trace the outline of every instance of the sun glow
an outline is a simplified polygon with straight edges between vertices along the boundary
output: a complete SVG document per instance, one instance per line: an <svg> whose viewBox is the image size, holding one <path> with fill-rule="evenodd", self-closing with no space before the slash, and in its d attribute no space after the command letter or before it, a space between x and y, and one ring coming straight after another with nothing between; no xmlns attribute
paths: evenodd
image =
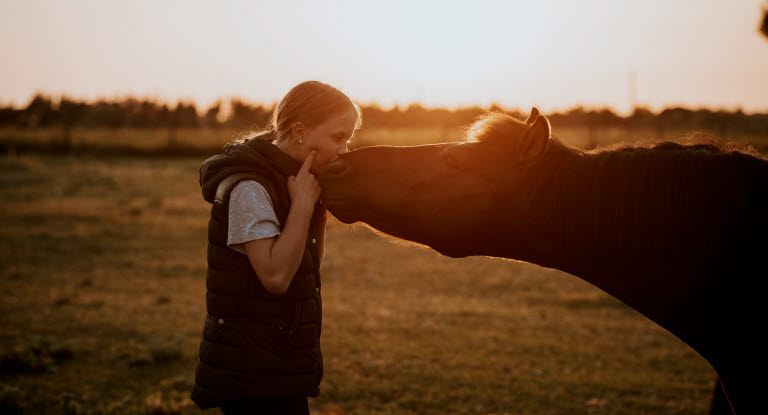
<svg viewBox="0 0 768 415"><path fill-rule="evenodd" d="M768 79L768 42L755 31L763 1L691 0L674 2L651 0L642 3L593 0L571 2L476 1L467 4L439 1L225 2L155 2L144 0L130 3L81 1L41 4L17 0L6 2L0 21L0 60L13 63L0 72L0 99L23 105L35 91L89 98L130 94L172 99L194 99L204 106L219 97L237 96L267 103L278 100L294 83L315 78L337 86L362 103L378 102L384 106L417 102L430 106L499 105L523 108L536 105L546 111L578 105L609 106L625 112L637 103L655 108L671 104L768 110Z"/></svg>

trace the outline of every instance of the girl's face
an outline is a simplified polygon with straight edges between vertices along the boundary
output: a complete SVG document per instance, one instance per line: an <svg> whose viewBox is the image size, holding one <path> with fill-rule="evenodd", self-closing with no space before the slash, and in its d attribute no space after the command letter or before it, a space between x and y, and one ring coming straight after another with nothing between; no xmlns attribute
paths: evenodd
<svg viewBox="0 0 768 415"><path fill-rule="evenodd" d="M303 128L298 135L303 142L297 146L303 150L299 154L301 161L313 150L317 150L312 167L311 165L310 171L316 174L324 172L327 165L348 151L348 142L351 138L354 132L357 121L357 112L353 109L342 114L331 117L322 123L310 128Z"/></svg>

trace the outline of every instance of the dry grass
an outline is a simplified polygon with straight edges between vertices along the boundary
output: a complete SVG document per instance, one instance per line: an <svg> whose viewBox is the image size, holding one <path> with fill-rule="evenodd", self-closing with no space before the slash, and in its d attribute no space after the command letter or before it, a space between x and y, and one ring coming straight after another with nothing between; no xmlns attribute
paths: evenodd
<svg viewBox="0 0 768 415"><path fill-rule="evenodd" d="M692 414L705 412L714 374L705 361L673 336L595 288L570 275L524 263L487 258L449 259L425 248L395 242L359 225L347 226L331 220L323 269L324 305L323 345L327 368L320 397L309 402L315 414ZM17 156L0 159L0 288L4 294L0 306L0 412L22 408L28 413L106 413L129 414L200 413L188 398L204 316L205 240L209 206L202 200L196 178L200 159L162 159Z"/></svg>

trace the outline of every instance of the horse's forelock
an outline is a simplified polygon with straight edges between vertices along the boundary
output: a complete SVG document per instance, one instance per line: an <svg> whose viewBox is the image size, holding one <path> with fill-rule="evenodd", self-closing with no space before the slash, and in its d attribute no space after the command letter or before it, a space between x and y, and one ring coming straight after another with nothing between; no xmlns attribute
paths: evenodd
<svg viewBox="0 0 768 415"><path fill-rule="evenodd" d="M521 136L528 126L523 122L505 113L496 111L492 111L478 117L476 121L468 127L464 142L489 142L512 138Z"/></svg>

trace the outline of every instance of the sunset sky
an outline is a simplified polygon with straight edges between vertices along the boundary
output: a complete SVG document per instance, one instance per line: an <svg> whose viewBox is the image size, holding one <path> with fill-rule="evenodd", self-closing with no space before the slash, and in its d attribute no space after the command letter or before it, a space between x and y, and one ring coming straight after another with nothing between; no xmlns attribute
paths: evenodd
<svg viewBox="0 0 768 415"><path fill-rule="evenodd" d="M488 105L495 102L510 108L525 108L536 105L546 111L579 105L613 107L624 114L634 102L656 109L677 104L768 113L768 40L757 32L765 0L526 1L269 1L59 1L1 0L0 11L0 104L25 105L36 91L88 99L129 95L167 100L192 99L203 107L220 97L235 96L271 104L298 82L314 78L335 85L360 103L405 104L417 101L429 106Z"/></svg>

